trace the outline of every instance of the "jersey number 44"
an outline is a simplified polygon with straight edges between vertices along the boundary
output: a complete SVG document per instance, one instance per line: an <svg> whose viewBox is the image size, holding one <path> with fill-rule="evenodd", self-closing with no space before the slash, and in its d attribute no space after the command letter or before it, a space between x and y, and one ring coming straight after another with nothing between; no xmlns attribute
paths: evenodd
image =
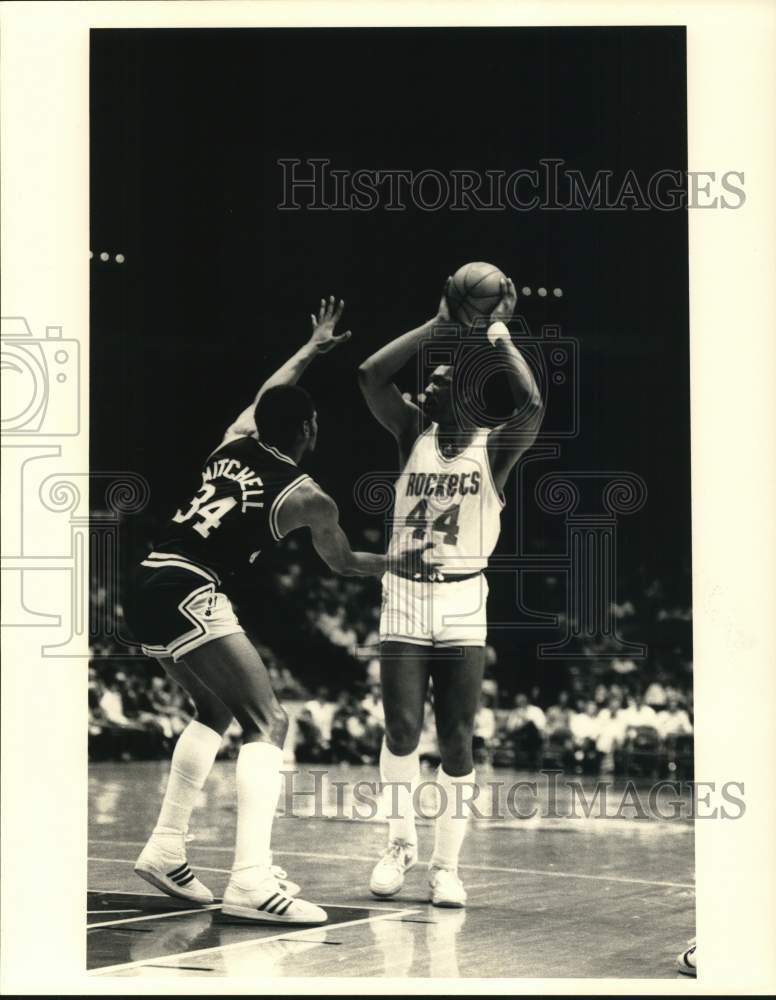
<svg viewBox="0 0 776 1000"><path fill-rule="evenodd" d="M435 517L431 522L431 531L444 533L443 543L447 545L457 545L459 530L460 503L449 508ZM416 539L421 539L425 537L428 530L429 520L428 503L427 499L422 499L410 512L406 518L406 525L414 529L412 537Z"/></svg>

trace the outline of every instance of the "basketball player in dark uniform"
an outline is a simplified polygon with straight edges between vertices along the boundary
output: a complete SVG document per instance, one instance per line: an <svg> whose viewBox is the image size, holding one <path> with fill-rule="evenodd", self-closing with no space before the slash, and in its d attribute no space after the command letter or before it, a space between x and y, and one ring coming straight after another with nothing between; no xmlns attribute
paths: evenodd
<svg viewBox="0 0 776 1000"><path fill-rule="evenodd" d="M338 510L333 500L298 466L301 459L315 447L318 430L316 410L310 396L295 383L313 359L349 339L350 333L334 334L344 303L322 300L309 341L263 384L255 400L231 425L202 468L199 488L177 509L151 553L142 561L127 609L130 623L146 654L158 659L169 676L186 689L197 711L175 746L166 793L156 827L134 866L138 875L168 894L207 905L214 896L192 873L186 859L185 840L192 809L215 759L224 733L235 717L243 730L243 743L236 763L237 823L234 863L223 900L223 913L261 922L320 923L327 919L324 909L294 897L299 890L271 861L270 834L280 788L280 769L288 719L272 690L264 664L239 623L223 585L229 574L259 557L262 550L298 528L309 528L315 549L335 573L356 576L381 576L389 564L424 573L434 570L422 559L423 546L415 545L389 559L382 554L353 551L338 522Z"/></svg>
<svg viewBox="0 0 776 1000"><path fill-rule="evenodd" d="M402 471L397 481L390 552L399 551L408 539L427 540L436 571L430 579L390 567L383 580L383 607L380 626L382 691L385 714L385 738L380 757L381 778L387 787L388 847L371 874L370 889L376 896L389 897L401 890L405 874L418 862L413 793L419 774L418 748L429 681L433 680L435 717L441 761L437 776L441 807L435 822L435 844L429 867L429 900L436 906L464 907L467 896L457 871L474 779L472 748L473 725L482 685L487 624L486 617L487 583L483 572L499 536L504 486L518 458L535 441L543 414L543 402L528 364L511 339L507 326L517 299L510 279L501 279L499 302L488 319L487 338L494 356L486 365L504 370L515 407L507 421L490 430L476 425L467 404L466 377L456 378L456 365L437 366L417 404L402 396L393 378L432 336L437 325L451 325L446 286L437 314L430 321L390 342L361 365L358 379L371 412L396 438Z"/></svg>

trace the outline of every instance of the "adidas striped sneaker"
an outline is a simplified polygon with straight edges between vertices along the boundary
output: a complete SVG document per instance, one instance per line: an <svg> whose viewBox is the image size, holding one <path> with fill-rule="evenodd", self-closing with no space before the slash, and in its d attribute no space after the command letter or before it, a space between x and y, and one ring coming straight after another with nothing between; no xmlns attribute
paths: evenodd
<svg viewBox="0 0 776 1000"><path fill-rule="evenodd" d="M271 874L275 877L278 882L281 891L290 896L297 896L302 889L299 885L289 879L286 871L279 866L271 864L270 869Z"/></svg>
<svg viewBox="0 0 776 1000"><path fill-rule="evenodd" d="M286 871L278 866L273 865L270 870L272 874L278 881L279 889L287 895L294 897L298 895L301 890L299 885L288 879Z"/></svg>
<svg viewBox="0 0 776 1000"><path fill-rule="evenodd" d="M166 847L160 844L160 839L152 836L146 845L135 863L134 870L139 877L168 895L203 905L213 904L214 900L213 894L192 872L186 858L183 836L181 836L179 850L169 851L170 837L165 837Z"/></svg>
<svg viewBox="0 0 776 1000"><path fill-rule="evenodd" d="M264 923L297 924L321 924L327 921L328 915L322 908L284 892L279 881L270 869L266 877L250 888L238 885L232 877L224 892L221 914Z"/></svg>

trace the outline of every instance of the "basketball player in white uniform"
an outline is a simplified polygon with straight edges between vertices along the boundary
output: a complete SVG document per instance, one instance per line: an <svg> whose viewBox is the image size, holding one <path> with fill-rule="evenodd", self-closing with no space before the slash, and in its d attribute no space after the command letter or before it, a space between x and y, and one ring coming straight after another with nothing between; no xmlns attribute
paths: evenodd
<svg viewBox="0 0 776 1000"><path fill-rule="evenodd" d="M436 367L418 406L404 397L392 379L440 324L451 324L446 287L436 315L429 321L389 343L359 366L359 380L370 411L396 437L402 471L398 479L390 551L397 551L409 541L433 545L427 556L434 569L422 575L389 571L384 575L381 626L381 673L386 729L380 760L389 824L388 848L372 872L370 887L375 896L390 897L400 890L406 873L418 862L412 793L419 776L418 747L429 680L433 681L434 705L441 762L437 779L440 791L434 848L429 867L429 900L436 906L464 907L467 897L457 869L474 782L472 738L483 678L488 584L482 573L499 537L504 486L518 458L536 439L544 407L529 366L511 340L505 323L511 316L517 299L512 280L503 280L500 301L488 320L487 337L507 376L515 405L511 418L491 431L477 426L467 415L466 397L453 365Z"/></svg>

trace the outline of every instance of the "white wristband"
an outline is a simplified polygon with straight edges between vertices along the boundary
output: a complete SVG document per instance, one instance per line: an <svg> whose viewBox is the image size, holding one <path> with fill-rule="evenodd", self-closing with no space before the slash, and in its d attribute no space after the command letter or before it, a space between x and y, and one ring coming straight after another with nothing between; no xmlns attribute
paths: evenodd
<svg viewBox="0 0 776 1000"><path fill-rule="evenodd" d="M508 327L501 321L496 321L487 329L487 338L494 347L499 339L504 339L509 340L510 337Z"/></svg>

